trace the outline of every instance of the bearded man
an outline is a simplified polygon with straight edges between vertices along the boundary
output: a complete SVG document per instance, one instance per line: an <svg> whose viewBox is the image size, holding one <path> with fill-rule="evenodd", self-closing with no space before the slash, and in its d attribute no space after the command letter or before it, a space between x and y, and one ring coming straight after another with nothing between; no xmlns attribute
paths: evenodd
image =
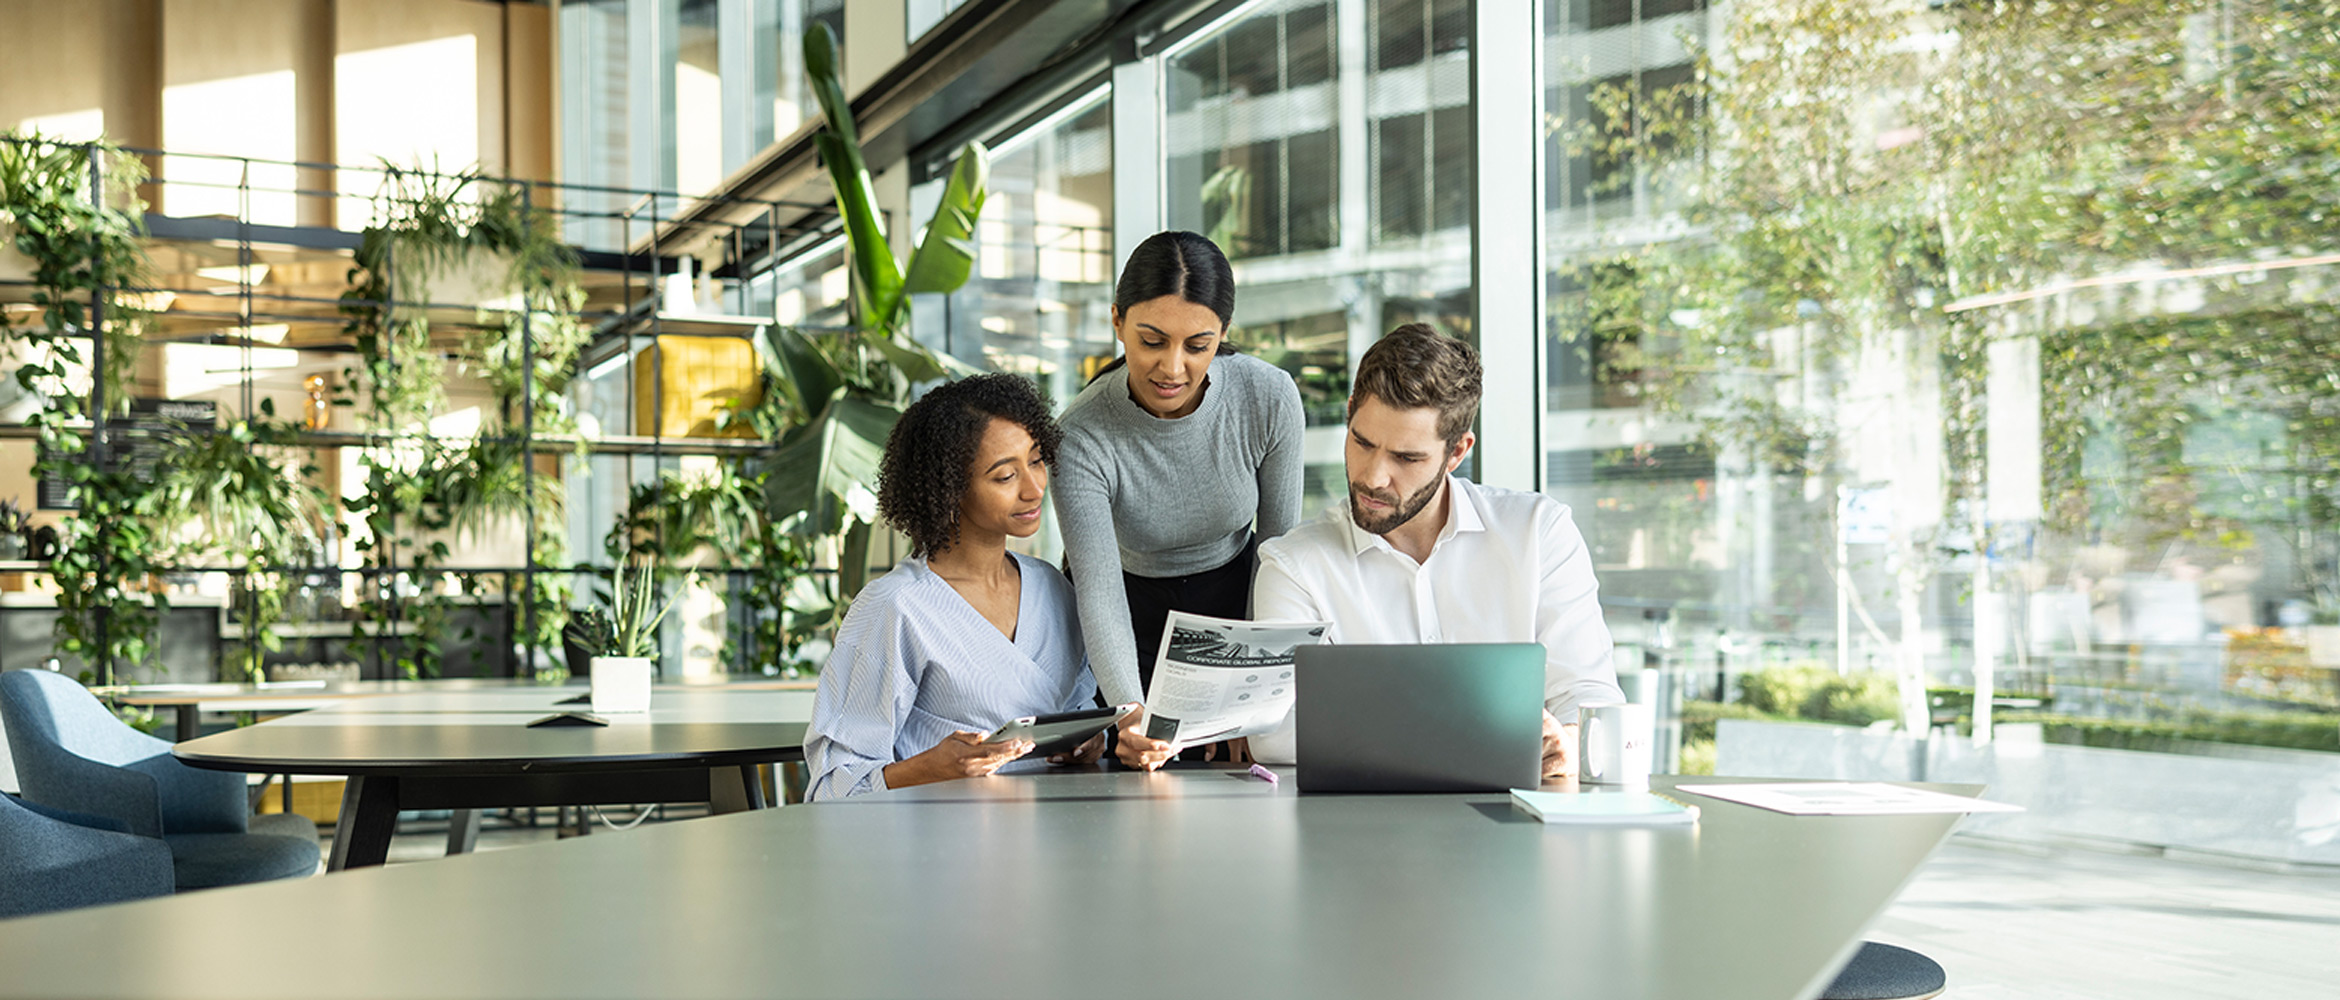
<svg viewBox="0 0 2340 1000"><path fill-rule="evenodd" d="M1473 348L1420 324L1407 324L1377 342L1362 359L1349 396L1345 464L1349 488L1347 505L1260 546L1251 602L1255 620L1329 620L1331 643L1394 644L1537 641L1546 651L1544 768L1547 779L1573 775L1578 706L1622 702L1589 552L1567 506L1545 495L1483 486L1453 474L1476 443L1472 431L1481 398L1482 368ZM1249 754L1267 763L1295 763L1294 717L1278 730L1249 739Z"/></svg>

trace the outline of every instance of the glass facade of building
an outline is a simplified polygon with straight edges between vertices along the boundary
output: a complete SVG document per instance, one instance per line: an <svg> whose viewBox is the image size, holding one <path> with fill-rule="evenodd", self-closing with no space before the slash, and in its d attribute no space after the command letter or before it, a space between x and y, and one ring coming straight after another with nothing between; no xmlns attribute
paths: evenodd
<svg viewBox="0 0 2340 1000"><path fill-rule="evenodd" d="M977 366L1029 375L1060 406L1084 387L1088 375L1115 353L1111 324L1113 224L1111 106L1106 90L1098 90L1020 134L1009 136L992 152L988 195L976 234L979 256L968 284L948 296L928 296L914 304L917 337L931 346ZM940 178L912 190L912 217L929 218L945 184Z"/></svg>
<svg viewBox="0 0 2340 1000"><path fill-rule="evenodd" d="M1162 55L1162 172L1167 226L1207 234L1234 259L1239 290L1233 343L1290 371L1300 387L1308 419L1306 513L1321 511L1344 496L1340 441L1349 379L1360 356L1386 329L1418 320L1471 338L1469 199L1469 60L1466 4L1444 0L1362 3L1285 1L1260 5Z"/></svg>
<svg viewBox="0 0 2340 1000"><path fill-rule="evenodd" d="M1993 693L2010 721L2265 742L2251 727L2318 729L2340 705L2335 484L2330 298L2318 276L2332 248L2329 200L2283 183L2331 154L2330 111L2301 100L2304 66L2333 56L2332 40L2278 4L2111 4L2094 14L2003 20L1974 7L1895 5L1831 14L1799 4L1553 3L1547 6L1548 490L1573 504L1594 550L1612 617L1646 614L1655 657L1712 667L1691 698L1740 697L1742 676L1788 668L1893 678L1902 695L1846 711L1925 724L1926 711L1985 721L1967 700Z"/></svg>
<svg viewBox="0 0 2340 1000"><path fill-rule="evenodd" d="M725 176L817 114L803 74L800 37L811 23L824 23L841 36L844 28L843 0L574 0L559 5L563 179L578 185L697 194L713 190ZM685 202L675 197L637 206L633 194L572 193L580 208L613 217L572 223L568 235L583 246L606 250L648 235L654 218L671 219Z"/></svg>
<svg viewBox="0 0 2340 1000"><path fill-rule="evenodd" d="M1541 182L1542 370L1488 375L1535 380L1535 417L1483 427L1489 445L1532 434L1542 458L1529 485L1570 503L1593 551L1615 634L1670 672L1686 701L1742 700L1748 677L1843 675L1847 717L1972 719L1977 686L2017 714L2198 722L2211 739L2235 718L2303 718L2340 708L2340 566L2330 365L2328 200L2279 183L2330 155L2329 111L2296 97L2329 41L2272 6L2119 4L2135 31L2079 22L2002 23L1966 7L1901 4L1846 12L1765 0L1550 0L1540 6ZM1477 342L1474 265L1474 222L1492 214L1472 165L1485 113L1471 102L1477 8L1463 0L1275 0L1247 6L1114 70L1150 73L1152 115L1116 112L1110 87L1074 100L998 145L974 281L916 308L917 336L972 364L1030 374L1061 402L1109 355L1114 236L1175 227L1209 234L1234 259L1240 290L1233 342L1294 374L1308 409L1309 513L1340 500L1342 409L1356 360L1388 328L1417 320ZM693 41L696 24L725 25L729 5L639 1L563 4L569 112L571 173L684 184L688 149L720 167L794 125L790 31L835 11L816 2L758 0L757 100L774 115L737 137L662 115L675 135L643 140L608 105L638 96L639 17L669 17L671 95L711 64L710 92L733 93L730 56ZM832 246L750 284L753 311L816 325L843 321L844 271ZM904 11L913 43L956 5L911 2ZM926 217L940 184L911 188L910 217ZM1152 168L1115 176L1132 155Z"/></svg>

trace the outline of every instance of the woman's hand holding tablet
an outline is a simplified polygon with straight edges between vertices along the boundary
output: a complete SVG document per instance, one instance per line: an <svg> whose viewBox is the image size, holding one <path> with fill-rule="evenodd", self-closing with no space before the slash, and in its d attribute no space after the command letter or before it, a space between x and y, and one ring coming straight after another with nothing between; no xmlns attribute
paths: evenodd
<svg viewBox="0 0 2340 1000"><path fill-rule="evenodd" d="M1034 744L1033 752L1053 756L1072 755L1076 757L1090 749L1087 744L1136 708L1134 704L1116 707L1019 718L982 737L981 743L988 745L1023 739Z"/></svg>

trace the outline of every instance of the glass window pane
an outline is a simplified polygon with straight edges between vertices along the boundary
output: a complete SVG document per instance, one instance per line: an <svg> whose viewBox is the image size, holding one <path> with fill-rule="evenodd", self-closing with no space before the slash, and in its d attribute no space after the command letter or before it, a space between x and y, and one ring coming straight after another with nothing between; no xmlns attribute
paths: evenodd
<svg viewBox="0 0 2340 1000"><path fill-rule="evenodd" d="M1468 226L1471 176L1468 39L1468 4L1457 6L1449 0L1380 0L1374 8L1380 64L1368 80L1368 107L1376 126L1370 133L1373 143L1374 242L1409 241Z"/></svg>
<svg viewBox="0 0 2340 1000"><path fill-rule="evenodd" d="M1376 171L1374 179L1376 194L1377 239L1385 240L1397 237L1418 237L1426 231L1428 219L1426 165L1423 157L1426 117L1419 113L1382 119L1375 123Z"/></svg>
<svg viewBox="0 0 2340 1000"><path fill-rule="evenodd" d="M1280 43L1281 18L1261 18L1244 22L1228 33L1219 51L1226 92L1241 96L1258 97L1272 94L1282 89L1282 53Z"/></svg>
<svg viewBox="0 0 2340 1000"><path fill-rule="evenodd" d="M1389 70L1417 64L1429 54L1424 19L1426 0L1375 0L1373 22L1375 70Z"/></svg>
<svg viewBox="0 0 2340 1000"><path fill-rule="evenodd" d="M923 296L913 305L917 336L928 345L985 368L1030 376L1060 408L1078 394L1091 373L1115 355L1110 312L1113 275L1111 99L1101 92L1037 135L1009 137L992 156L988 197L978 226L978 268L965 287L947 296ZM944 182L937 179L913 191L914 212L930 212ZM1059 551L1052 524L1035 540L1033 552L1050 559Z"/></svg>
<svg viewBox="0 0 2340 1000"><path fill-rule="evenodd" d="M1285 171L1289 192L1284 208L1288 218L1287 252L1329 249L1336 245L1338 230L1338 185L1336 135L1331 129L1292 137L1285 146Z"/></svg>
<svg viewBox="0 0 2340 1000"><path fill-rule="evenodd" d="M562 177L572 184L699 194L716 188L724 177L816 115L802 68L801 39L811 24L824 23L842 38L844 0L574 0L559 7ZM564 207L579 214L566 231L584 247L614 250L626 241L624 224L613 217L634 203L628 195L573 191ZM672 199L658 199L657 215L671 218L682 206ZM648 211L635 222L636 236L648 226Z"/></svg>
<svg viewBox="0 0 2340 1000"><path fill-rule="evenodd" d="M1295 9L1286 20L1287 45L1289 52L1285 73L1285 87L1301 88L1330 81L1335 76L1333 22L1331 9L1328 5Z"/></svg>
<svg viewBox="0 0 2340 1000"><path fill-rule="evenodd" d="M624 0L580 0L560 6L563 178L572 184L622 188L629 184L629 113L627 12ZM565 205L581 217L566 220L564 233L580 245L596 249L614 249L624 242L616 221L585 217L622 211L628 198L614 193L568 192Z"/></svg>
<svg viewBox="0 0 2340 1000"><path fill-rule="evenodd" d="M1307 411L1305 512L1312 516L1346 496L1340 438L1350 374L1362 352L1392 326L1417 319L1470 338L1468 4L1445 0L1340 3L1272 2L1166 56L1164 183L1168 225L1209 235L1234 260L1238 291L1232 343L1294 375ZM1366 76L1343 102L1336 38L1363 37Z"/></svg>
<svg viewBox="0 0 2340 1000"><path fill-rule="evenodd" d="M951 13L965 4L968 0L902 0L905 4L906 24L906 40L914 43L930 31Z"/></svg>
<svg viewBox="0 0 2340 1000"><path fill-rule="evenodd" d="M2292 186L2334 156L2331 86L2297 74L2340 57L2330 33L2303 31L2282 5L2131 5L2112 22L2077 16L2010 19L1960 3L1899 10L1652 0L1556 0L1548 5L1546 489L1570 504L1591 548L1614 631L1691 699L1818 721L1957 727L1957 759L1988 767L2010 731L2047 785L2025 792L2043 829L2067 821L2076 745L2197 752L2204 741L2296 747L2304 726L2325 734L2340 703L2340 389L2332 382L2331 199ZM2203 819L2139 805L2113 836L2172 847ZM2097 776L2155 774L2157 755L2093 751ZM2284 826L2305 803L2283 795L2250 824ZM2131 195L2088 180L2153 178ZM1698 73L1702 55L1730 72Z"/></svg>
<svg viewBox="0 0 2340 1000"><path fill-rule="evenodd" d="M1169 224L1209 235L1233 258L1328 248L1338 242L1339 169L1334 118L1338 100L1334 82L1333 5L1286 0L1184 48L1166 60Z"/></svg>
<svg viewBox="0 0 2340 1000"><path fill-rule="evenodd" d="M724 87L718 52L718 6L716 0L681 0L677 21L678 32L672 101L675 136L674 170L671 181L677 191L687 194L704 193L717 186L726 172L723 161L723 131ZM751 39L741 39L735 44L749 44Z"/></svg>
<svg viewBox="0 0 2340 1000"><path fill-rule="evenodd" d="M1432 191L1432 225L1437 231L1467 230L1471 201L1472 159L1470 110L1466 107L1441 107L1433 113L1430 152Z"/></svg>
<svg viewBox="0 0 2340 1000"><path fill-rule="evenodd" d="M1437 54L1467 51L1472 27L1471 16L1472 0L1430 0L1430 50Z"/></svg>

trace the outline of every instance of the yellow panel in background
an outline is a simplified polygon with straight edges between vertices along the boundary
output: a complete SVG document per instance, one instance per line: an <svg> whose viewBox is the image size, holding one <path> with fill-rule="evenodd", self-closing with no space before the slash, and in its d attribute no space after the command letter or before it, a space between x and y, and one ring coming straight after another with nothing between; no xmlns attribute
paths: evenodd
<svg viewBox="0 0 2340 1000"><path fill-rule="evenodd" d="M292 782L292 812L306 817L321 826L333 825L337 822L346 780L304 781ZM282 785L272 783L262 796L257 811L262 814L283 813Z"/></svg>
<svg viewBox="0 0 2340 1000"><path fill-rule="evenodd" d="M635 435L651 435L653 426L662 437L755 437L753 427L740 422L718 433L715 418L724 410L752 407L761 401L761 364L750 341L732 337L669 336L658 337L655 345L640 352L634 359Z"/></svg>

